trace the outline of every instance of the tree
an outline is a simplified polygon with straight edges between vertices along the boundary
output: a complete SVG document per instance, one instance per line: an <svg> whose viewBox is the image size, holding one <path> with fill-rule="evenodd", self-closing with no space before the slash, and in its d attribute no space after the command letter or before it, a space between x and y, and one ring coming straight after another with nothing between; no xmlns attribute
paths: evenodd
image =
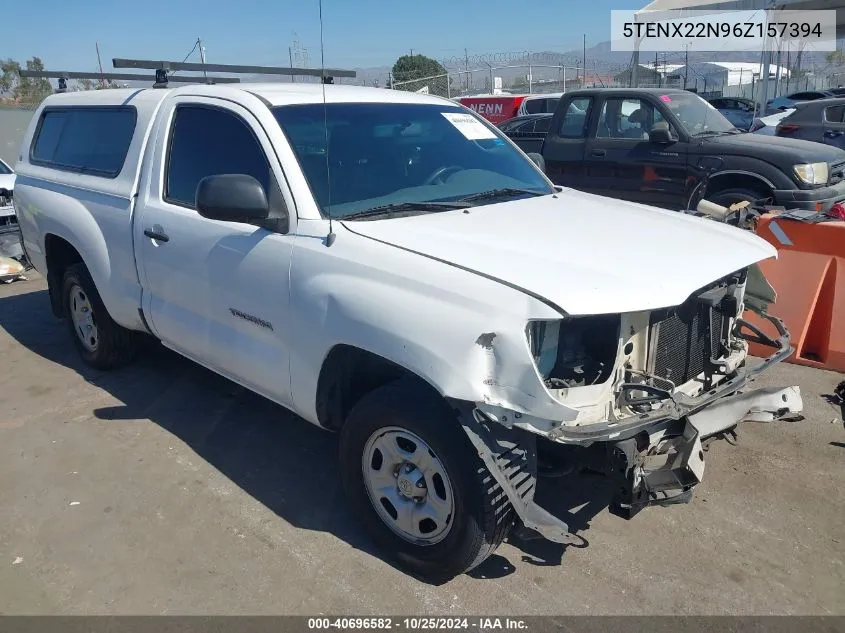
<svg viewBox="0 0 845 633"><path fill-rule="evenodd" d="M38 103L54 91L48 79L44 78L21 78L19 85L19 96L22 101L34 103ZM34 57L26 61L26 69L32 71L44 71L44 66L43 61L38 57Z"/></svg>
<svg viewBox="0 0 845 633"><path fill-rule="evenodd" d="M440 63L433 59L421 54L414 55L404 55L398 58L392 69L394 80L398 82L408 81L446 74L446 70Z"/></svg>
<svg viewBox="0 0 845 633"><path fill-rule="evenodd" d="M529 85L529 83L526 77L520 75L513 80L511 84L511 88L516 90L520 90L527 89Z"/></svg>
<svg viewBox="0 0 845 633"><path fill-rule="evenodd" d="M442 96L448 96L449 90L446 83L451 81L446 70L438 61L421 54L414 55L404 55L398 58L392 69L393 81L403 85L398 86L404 90L414 91L422 88L427 85L430 93ZM434 77L439 77L431 81L416 81Z"/></svg>
<svg viewBox="0 0 845 633"><path fill-rule="evenodd" d="M828 53L825 57L826 63L833 65L841 65L845 64L845 52L840 49L836 50Z"/></svg>
<svg viewBox="0 0 845 633"><path fill-rule="evenodd" d="M22 78L19 74L21 67L20 63L12 59L0 62L0 94L10 96L13 100L25 103L38 103L53 91L52 86L47 78ZM25 65L27 70L36 71L44 71L44 66L42 60L36 56L26 61Z"/></svg>
<svg viewBox="0 0 845 633"><path fill-rule="evenodd" d="M20 78L18 72L20 69L20 63L10 58L0 62L0 94L9 94L14 97L17 86Z"/></svg>

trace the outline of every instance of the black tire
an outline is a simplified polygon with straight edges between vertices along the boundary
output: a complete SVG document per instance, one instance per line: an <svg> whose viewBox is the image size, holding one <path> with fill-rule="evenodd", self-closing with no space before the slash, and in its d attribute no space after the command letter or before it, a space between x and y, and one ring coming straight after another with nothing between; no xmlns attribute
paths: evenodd
<svg viewBox="0 0 845 633"><path fill-rule="evenodd" d="M110 369L124 365L134 358L138 345L138 337L136 333L119 325L112 320L102 301L87 267L82 262L67 267L62 280L62 293L63 309L69 332L76 348L85 363L97 369ZM97 331L97 343L95 349L89 349L83 344L73 319L71 293L76 287L80 288L90 304Z"/></svg>
<svg viewBox="0 0 845 633"><path fill-rule="evenodd" d="M379 548L402 569L428 582L442 583L474 568L490 556L506 537L514 521L513 509L483 464L460 426L455 414L444 401L413 380L402 379L376 389L363 397L352 409L341 431L339 444L341 477L352 507ZM448 533L439 543L425 545L414 544L396 534L382 519L374 508L364 482L362 459L367 441L377 430L388 427L399 427L413 433L429 445L444 467L451 482L454 500L454 511Z"/></svg>
<svg viewBox="0 0 845 633"><path fill-rule="evenodd" d="M744 201L754 202L769 197L769 194L746 188L734 188L717 191L707 195L706 199L714 203L725 207L729 207L733 204Z"/></svg>

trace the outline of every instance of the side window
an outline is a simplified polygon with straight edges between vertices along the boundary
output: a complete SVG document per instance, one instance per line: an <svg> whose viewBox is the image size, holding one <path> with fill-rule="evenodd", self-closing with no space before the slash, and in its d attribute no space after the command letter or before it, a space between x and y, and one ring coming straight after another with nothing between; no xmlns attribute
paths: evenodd
<svg viewBox="0 0 845 633"><path fill-rule="evenodd" d="M520 120L511 120L505 122L500 125L500 130L507 133L517 131L519 127L524 123Z"/></svg>
<svg viewBox="0 0 845 633"><path fill-rule="evenodd" d="M556 110L558 103L559 105L560 98L550 98L546 100L546 106L544 112L548 113L552 113Z"/></svg>
<svg viewBox="0 0 845 633"><path fill-rule="evenodd" d="M136 115L134 108L122 107L81 107L59 110L44 110L31 150L30 159L35 164L47 165L59 169L107 177L116 177L123 167L135 129Z"/></svg>
<svg viewBox="0 0 845 633"><path fill-rule="evenodd" d="M543 99L533 98L535 99L527 99L525 102L525 111L529 114L535 114L543 112L545 104L545 100Z"/></svg>
<svg viewBox="0 0 845 633"><path fill-rule="evenodd" d="M253 176L264 187L269 199L276 187L269 164L262 148L249 126L238 115L218 108L191 105L177 107L172 127L167 163L165 190L164 197L169 202L194 208L197 187L201 179L210 175L241 174Z"/></svg>
<svg viewBox="0 0 845 633"><path fill-rule="evenodd" d="M577 139L586 137L587 128L587 124L592 103L592 97L579 97L572 100L569 104L566 112L561 123L559 135L564 138L570 138Z"/></svg>
<svg viewBox="0 0 845 633"><path fill-rule="evenodd" d="M664 119L649 102L637 98L629 99L613 98L605 100L598 122L597 137L602 138L635 139L647 139L649 131L655 123Z"/></svg>
<svg viewBox="0 0 845 633"><path fill-rule="evenodd" d="M843 114L845 114L845 106L830 106L825 108L824 115L826 122L837 123L843 122Z"/></svg>
<svg viewBox="0 0 845 633"><path fill-rule="evenodd" d="M514 128L511 132L525 133L529 133L534 131L535 124L535 120L529 120L522 123Z"/></svg>

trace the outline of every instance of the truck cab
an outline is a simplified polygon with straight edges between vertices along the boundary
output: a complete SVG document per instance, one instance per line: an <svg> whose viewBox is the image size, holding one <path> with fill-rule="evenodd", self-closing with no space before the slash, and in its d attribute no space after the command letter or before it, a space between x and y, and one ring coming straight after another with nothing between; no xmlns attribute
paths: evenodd
<svg viewBox="0 0 845 633"><path fill-rule="evenodd" d="M556 184L573 187L611 197L635 201L671 209L684 209L700 183L706 180L705 198L725 206L744 200L770 199L773 203L793 208L824 210L845 198L845 151L815 143L742 133L711 105L694 93L681 90L642 89L593 89L568 92L561 100L541 149L548 175ZM530 151L537 151L536 141L532 141Z"/></svg>

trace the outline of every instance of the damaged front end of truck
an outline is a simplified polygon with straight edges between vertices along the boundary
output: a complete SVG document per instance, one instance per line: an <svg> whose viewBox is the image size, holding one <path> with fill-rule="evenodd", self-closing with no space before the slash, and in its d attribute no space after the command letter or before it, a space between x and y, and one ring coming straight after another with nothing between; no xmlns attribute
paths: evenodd
<svg viewBox="0 0 845 633"><path fill-rule="evenodd" d="M799 388L746 390L751 380L792 353L789 334L782 321L766 312L776 295L756 263L697 290L681 305L639 312L570 317L555 321L530 322L525 336L539 376L546 390L568 413L553 418L489 398L478 402L455 402L465 432L497 483L505 492L524 526L551 540L566 543L572 538L568 525L533 501L538 477L588 470L612 478L612 513L629 519L647 506L690 502L693 488L703 480L705 444L719 437L735 437L736 427L742 420L768 421L799 418L803 406ZM759 362L747 363L748 347L753 341L773 351ZM746 319L749 311L768 324L763 330Z"/></svg>

